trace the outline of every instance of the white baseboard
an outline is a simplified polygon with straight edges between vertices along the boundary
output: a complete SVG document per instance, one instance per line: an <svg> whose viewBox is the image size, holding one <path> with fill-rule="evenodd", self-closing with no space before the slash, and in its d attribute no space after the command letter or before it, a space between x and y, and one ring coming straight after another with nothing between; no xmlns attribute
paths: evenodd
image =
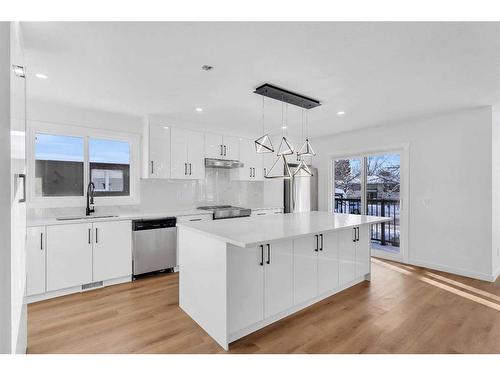
<svg viewBox="0 0 500 375"><path fill-rule="evenodd" d="M436 270L468 277L485 281L493 282L496 278L494 275L473 271L456 268L438 264L431 263L423 261L410 259L406 262L401 263L406 263L412 265L423 267Z"/></svg>
<svg viewBox="0 0 500 375"><path fill-rule="evenodd" d="M132 281L132 275L117 278L103 281L103 285L93 288L83 290L81 285L77 286L54 291L50 291L42 294L34 295L25 297L25 302L28 304L45 300L62 296L77 293L83 293L89 291L99 289L108 286L124 283Z"/></svg>
<svg viewBox="0 0 500 375"><path fill-rule="evenodd" d="M494 272L493 276L493 280L491 281L495 282L500 275L500 267Z"/></svg>

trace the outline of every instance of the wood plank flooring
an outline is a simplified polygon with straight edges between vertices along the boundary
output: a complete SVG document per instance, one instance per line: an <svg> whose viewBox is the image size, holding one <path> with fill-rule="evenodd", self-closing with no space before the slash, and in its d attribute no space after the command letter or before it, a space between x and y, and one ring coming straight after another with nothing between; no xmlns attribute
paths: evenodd
<svg viewBox="0 0 500 375"><path fill-rule="evenodd" d="M490 283L373 258L372 263L372 281L357 285L231 344L229 353L500 353L500 280ZM36 303L28 306L28 353L225 353L190 317L178 307L178 274L166 274L124 284Z"/></svg>

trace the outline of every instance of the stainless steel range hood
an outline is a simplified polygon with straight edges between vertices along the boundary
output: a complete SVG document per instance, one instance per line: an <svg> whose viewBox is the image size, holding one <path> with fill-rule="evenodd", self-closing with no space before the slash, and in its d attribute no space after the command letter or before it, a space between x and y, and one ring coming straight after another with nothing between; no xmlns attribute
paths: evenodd
<svg viewBox="0 0 500 375"><path fill-rule="evenodd" d="M205 158L205 167L208 168L224 168L228 169L235 168L240 168L244 166L244 164L239 161L235 160L229 160L210 158Z"/></svg>

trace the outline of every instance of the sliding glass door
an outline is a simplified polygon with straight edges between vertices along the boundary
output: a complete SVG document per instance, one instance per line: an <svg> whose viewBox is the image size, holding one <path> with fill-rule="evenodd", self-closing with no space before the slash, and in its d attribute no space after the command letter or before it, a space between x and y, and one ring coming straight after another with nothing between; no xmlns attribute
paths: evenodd
<svg viewBox="0 0 500 375"><path fill-rule="evenodd" d="M333 159L332 203L332 211L338 213L361 214L389 217L391 221L371 226L371 246L373 255L393 259L401 258L400 238L401 220L400 214L401 190L401 152L382 152L380 153L371 153L362 155L337 158Z"/></svg>

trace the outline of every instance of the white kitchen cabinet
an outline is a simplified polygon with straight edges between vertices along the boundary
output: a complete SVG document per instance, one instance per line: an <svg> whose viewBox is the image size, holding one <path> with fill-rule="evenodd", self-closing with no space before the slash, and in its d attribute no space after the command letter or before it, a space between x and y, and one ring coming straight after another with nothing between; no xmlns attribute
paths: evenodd
<svg viewBox="0 0 500 375"><path fill-rule="evenodd" d="M264 308L264 317L266 318L274 315L280 312L284 311L293 306L293 245L292 241L281 241L279 242L263 245L265 253L264 276L264 291L265 295Z"/></svg>
<svg viewBox="0 0 500 375"><path fill-rule="evenodd" d="M132 274L132 240L131 235L132 225L131 221L111 221L109 222L97 222L93 223L93 281L102 281L127 276Z"/></svg>
<svg viewBox="0 0 500 375"><path fill-rule="evenodd" d="M204 166L204 137L203 133L179 128L171 128L171 178L178 179L200 179L204 178L205 167Z"/></svg>
<svg viewBox="0 0 500 375"><path fill-rule="evenodd" d="M298 304L306 301L316 296L317 294L317 286L318 264L317 258L318 248L317 237L314 235L296 239L293 244L294 262L294 304Z"/></svg>
<svg viewBox="0 0 500 375"><path fill-rule="evenodd" d="M339 231L339 281L340 287L352 281L356 278L356 228L350 228L343 230Z"/></svg>
<svg viewBox="0 0 500 375"><path fill-rule="evenodd" d="M356 244L356 249L355 253L356 261L356 277L362 277L370 273L370 231L370 226L366 225L358 227L358 232Z"/></svg>
<svg viewBox="0 0 500 375"><path fill-rule="evenodd" d="M251 214L252 217L260 217L278 214L282 214L283 213L283 209L279 208L272 208L268 209L252 209Z"/></svg>
<svg viewBox="0 0 500 375"><path fill-rule="evenodd" d="M38 227L31 227L27 228L26 249L26 295L29 296L44 293L46 292L46 241L45 226Z"/></svg>
<svg viewBox="0 0 500 375"><path fill-rule="evenodd" d="M339 287L339 274L338 255L339 257L338 248L339 247L338 240L338 232L328 232L330 233L321 234L319 240L320 241L318 255L318 294L322 294L335 289Z"/></svg>
<svg viewBox="0 0 500 375"><path fill-rule="evenodd" d="M239 139L239 159L244 165L242 168L234 169L233 170L232 178L236 180L245 181L260 181L264 179L263 163L262 154L257 154L255 148L254 141L245 139Z"/></svg>
<svg viewBox="0 0 500 375"><path fill-rule="evenodd" d="M53 291L65 288L72 287L92 282L92 223L83 223L81 224L55 225L46 227L47 239L47 291Z"/></svg>
<svg viewBox="0 0 500 375"><path fill-rule="evenodd" d="M205 133L205 157L218 159L237 160L239 157L239 140L237 137L225 136L219 134L209 133Z"/></svg>
<svg viewBox="0 0 500 375"><path fill-rule="evenodd" d="M227 290L228 332L235 332L259 321L264 318L264 279L263 254L260 247L246 248L231 246L227 248Z"/></svg>
<svg viewBox="0 0 500 375"><path fill-rule="evenodd" d="M150 125L149 130L149 177L154 178L170 178L170 140L170 127L158 125Z"/></svg>

